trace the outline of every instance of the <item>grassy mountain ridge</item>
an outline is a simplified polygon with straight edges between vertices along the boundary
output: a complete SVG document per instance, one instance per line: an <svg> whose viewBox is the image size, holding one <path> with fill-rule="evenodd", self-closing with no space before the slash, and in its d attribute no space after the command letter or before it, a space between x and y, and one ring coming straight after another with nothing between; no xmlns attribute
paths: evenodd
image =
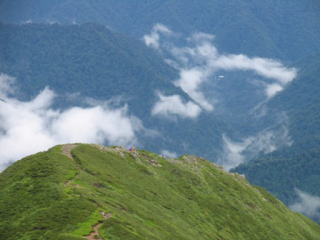
<svg viewBox="0 0 320 240"><path fill-rule="evenodd" d="M2 0L0 4L0 21L20 23L29 21L47 23L43 24L0 25L0 71L16 77L25 97L29 98L45 86L48 85L58 92L66 94L76 92L103 100L125 93L124 98L128 99L130 112L142 119L146 127L161 132L162 136L156 140L141 140L146 148L156 151L166 149L180 153L186 151L204 155L211 160L215 160L221 147L221 136L223 132L232 139L240 139L242 135L250 135L254 127L247 121L243 109L248 102L256 102L251 93L245 98L238 99L238 88L246 90L241 81L227 91L219 90L232 96L227 99L235 99L233 108L226 111L232 114L221 120L220 116L207 114L201 115L197 122L183 119L178 121L166 122L150 116L150 110L156 99L155 90L159 89L167 94L177 94L187 96L169 82L177 78L177 73L163 62L163 60L140 42L114 32L118 31L139 39L150 30L155 23L162 23L170 27L174 31L188 35L193 32L202 31L216 35L215 42L221 52L246 54L252 56L278 58L288 63L292 63L301 58L320 51L319 38L320 6L318 0L278 0L258 1L246 0L214 1L176 0L167 1L153 0L143 1L121 0L97 0L93 1L77 0L28 0ZM290 135L294 140L294 146L262 156L247 165L240 166L237 171L245 174L252 183L266 188L288 205L296 200L295 187L320 197L320 181L319 152L318 147L320 142L319 87L319 54L296 64L300 68L299 77L286 90L270 101L269 108L284 111L289 115ZM255 128L263 129L269 125L262 121ZM245 116L238 118L231 116L235 114ZM103 24L82 24L92 22ZM63 24L50 24L56 21ZM180 143L181 138L186 142ZM80 24L64 25L74 23Z"/></svg>
<svg viewBox="0 0 320 240"><path fill-rule="evenodd" d="M280 202L263 190L249 185L241 176L227 173L208 161L192 156L183 156L177 159L167 159L146 151L129 151L124 148L77 144L58 146L47 151L33 155L15 163L0 174L0 213L0 238L10 240L49 239L80 240L91 231L93 226L100 222L98 233L102 239L219 239L259 240L276 239L286 240L305 239L316 240L320 235L320 227L304 217L290 211ZM104 219L100 212L108 213L108 219Z"/></svg>

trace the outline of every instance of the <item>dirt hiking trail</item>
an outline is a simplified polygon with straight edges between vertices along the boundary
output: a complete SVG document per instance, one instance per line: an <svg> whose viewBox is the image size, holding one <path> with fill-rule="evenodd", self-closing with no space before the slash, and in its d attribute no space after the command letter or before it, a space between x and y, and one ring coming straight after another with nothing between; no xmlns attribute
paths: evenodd
<svg viewBox="0 0 320 240"><path fill-rule="evenodd" d="M100 223L99 223L93 226L93 228L92 232L88 235L84 237L85 239L90 240L104 240L100 237L99 236L99 232L98 232L100 227L102 226L103 222L102 222ZM101 214L103 215L104 219L105 220L106 220L112 217L112 214L111 213L107 213L107 214L102 212Z"/></svg>
<svg viewBox="0 0 320 240"><path fill-rule="evenodd" d="M79 145L76 144L66 144L62 146L62 153L71 159L73 159L71 152L72 150L73 149Z"/></svg>

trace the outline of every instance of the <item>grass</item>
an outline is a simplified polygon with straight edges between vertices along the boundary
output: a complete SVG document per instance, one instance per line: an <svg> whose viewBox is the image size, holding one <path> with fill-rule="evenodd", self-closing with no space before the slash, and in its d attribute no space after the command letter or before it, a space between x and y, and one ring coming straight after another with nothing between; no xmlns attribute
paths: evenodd
<svg viewBox="0 0 320 240"><path fill-rule="evenodd" d="M183 156L177 159L166 159L155 154L144 151L131 152L117 147L104 147L81 144L72 150L73 161L61 154L61 145L53 148L47 152L34 155L17 162L0 175L0 239L15 240L48 239L81 239L91 231L91 227L102 220L103 224L98 231L104 240L165 239L186 240L190 239L245 240L318 240L320 235L320 226L308 219L287 209L283 204L262 189L249 185L245 179L238 175L227 173L208 161L193 156ZM101 211L112 213L112 217L103 222Z"/></svg>
<svg viewBox="0 0 320 240"><path fill-rule="evenodd" d="M71 234L74 236L84 236L89 234L92 230L92 226L93 226L104 219L103 218L101 215L99 210L96 210L90 215L86 221L82 222L77 224L76 228Z"/></svg>

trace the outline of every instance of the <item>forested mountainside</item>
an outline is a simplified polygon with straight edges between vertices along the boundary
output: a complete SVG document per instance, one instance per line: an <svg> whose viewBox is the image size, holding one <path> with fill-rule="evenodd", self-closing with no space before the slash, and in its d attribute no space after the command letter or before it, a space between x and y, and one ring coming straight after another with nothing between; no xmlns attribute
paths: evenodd
<svg viewBox="0 0 320 240"><path fill-rule="evenodd" d="M176 159L170 159L142 150L128 150L118 147L106 147L94 145L69 144L55 147L46 152L35 154L15 163L0 174L0 217L5 220L0 222L0 238L10 240L32 239L63 240L98 239L185 239L264 240L274 239L291 240L317 240L320 233L320 227L308 219L287 209L284 205L262 189L249 185L245 179L239 175L226 173L215 165L201 158L186 155Z"/></svg>
<svg viewBox="0 0 320 240"><path fill-rule="evenodd" d="M139 1L125 0L121 1L111 0L98 0L89 2L84 0L70 0L66 1L58 0L29 1L17 0L3 0L0 4L0 21L21 23L26 21L43 22L79 23L94 22L104 24L118 31L140 38L156 23L163 23L178 32L190 33L195 32L206 32L218 36L216 40L218 45L223 51L239 53L245 53L251 55L285 59L291 62L310 55L315 51L320 51L319 37L320 33L318 26L320 19L320 6L318 0L285 0L280 2L276 0L261 1L243 0L219 1L172 0L168 1L157 0Z"/></svg>
<svg viewBox="0 0 320 240"><path fill-rule="evenodd" d="M21 25L1 24L0 29L0 72L16 78L16 88L20 89L16 93L20 99L31 99L47 86L58 94L56 105L63 108L76 104L85 106L87 98L97 101L107 102L111 106L127 106L130 113L141 120L144 127L149 130L150 134L145 134L139 138L139 144L150 150L159 152L164 150L193 153L200 155L202 151L208 157L217 153L216 149L211 148L206 152L207 144L213 145L221 142L220 132L225 131L227 124L209 114L204 114L195 121L187 119L169 119L152 115L152 110L159 99L159 92L165 96L176 96L171 104L181 104L190 102L190 97L172 82L178 78L178 71L170 66L151 49L148 48L141 42L113 32L101 25L97 24L69 25L29 24ZM181 139L185 139L182 144Z"/></svg>
<svg viewBox="0 0 320 240"><path fill-rule="evenodd" d="M97 24L71 25L54 25L40 24L12 25L0 24L0 31L0 72L16 77L26 96L33 96L47 85L61 92L66 93L78 92L87 96L93 95L97 98L107 98L125 93L131 98L143 97L146 101L140 101L140 104L152 102L154 92L146 92L145 88L162 88L179 90L170 83L170 79L177 77L176 71L167 64L151 50L146 47L139 41L128 38L123 35L112 32L105 27Z"/></svg>
<svg viewBox="0 0 320 240"><path fill-rule="evenodd" d="M245 174L250 182L264 187L289 206L298 200L300 190L315 196L320 196L319 187L319 101L320 5L318 0L269 0L255 1L251 0L209 1L183 0L151 0L145 1L119 0L49 0L1 0L0 6L0 74L7 74L16 79L17 90L14 97L24 100L31 100L47 86L60 96L54 106L65 109L72 105L82 106L98 102L111 107L125 107L140 128L136 144L149 150L177 155L184 153L192 153L221 164L228 169L244 163L233 170ZM146 36L156 37L160 43L167 47L189 60L182 68L175 68L180 62L163 53L161 48L154 50L147 48L143 42ZM185 79L196 84L188 86L212 105L214 110L205 111L177 82L185 72L189 73ZM209 39L207 47L214 52L213 58L202 58L201 54L185 55L187 49L194 53L202 46L190 44L195 34L200 32ZM290 78L290 82L280 86L258 73L261 66L266 75L296 73L295 77ZM239 61L221 71L211 70L210 62L220 57ZM172 39L165 43L166 37L155 31L154 25L170 31ZM265 94L266 86L273 87L276 95L268 98ZM155 105L159 107L162 114L154 114ZM319 222L320 213L312 217ZM0 133L7 133L1 128Z"/></svg>
<svg viewBox="0 0 320 240"><path fill-rule="evenodd" d="M260 156L255 160L236 168L235 171L245 174L251 183L263 186L287 204L293 204L297 198L296 188L316 196L320 195L319 187L320 181L320 154L319 150L320 138L320 115L319 111L320 107L320 97L319 93L320 87L319 83L320 77L320 67L319 62L320 56L317 55L302 62L304 67L300 73L300 77L285 91L274 99L270 104L272 108L277 108L286 111L289 117L290 121L289 127L293 142L292 146L263 156ZM320 220L316 216L316 220Z"/></svg>

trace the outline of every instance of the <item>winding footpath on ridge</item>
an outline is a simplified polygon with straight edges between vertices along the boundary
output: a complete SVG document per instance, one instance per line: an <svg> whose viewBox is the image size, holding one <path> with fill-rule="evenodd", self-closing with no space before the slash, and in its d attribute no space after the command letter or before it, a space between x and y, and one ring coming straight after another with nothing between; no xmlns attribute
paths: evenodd
<svg viewBox="0 0 320 240"><path fill-rule="evenodd" d="M99 237L97 239L97 236L99 236L98 230L101 227L102 223L98 224L93 226L93 231L88 235L84 237L85 239L90 240L103 240Z"/></svg>
<svg viewBox="0 0 320 240"><path fill-rule="evenodd" d="M90 240L103 240L103 239L99 237L99 231L98 233L99 228L103 225L103 222L102 222L100 223L99 223L93 226L93 228L92 232L88 235L84 237L85 239ZM110 213L107 214L103 213L102 214L104 218L104 220L106 220L112 217L112 214Z"/></svg>
<svg viewBox="0 0 320 240"><path fill-rule="evenodd" d="M72 154L71 153L72 149L73 149L78 145L76 144L66 144L62 146L62 153L68 157L73 160Z"/></svg>
<svg viewBox="0 0 320 240"><path fill-rule="evenodd" d="M92 230L89 235L84 236L85 239L90 240L103 240L99 235L99 229L103 224L105 222L100 222L92 226ZM66 144L62 146L62 153L72 160L74 160L71 151L78 145L76 144ZM111 213L107 213L101 212L102 217L103 215L104 221L112 217L112 215ZM71 180L66 183L66 184L70 184L72 180Z"/></svg>

